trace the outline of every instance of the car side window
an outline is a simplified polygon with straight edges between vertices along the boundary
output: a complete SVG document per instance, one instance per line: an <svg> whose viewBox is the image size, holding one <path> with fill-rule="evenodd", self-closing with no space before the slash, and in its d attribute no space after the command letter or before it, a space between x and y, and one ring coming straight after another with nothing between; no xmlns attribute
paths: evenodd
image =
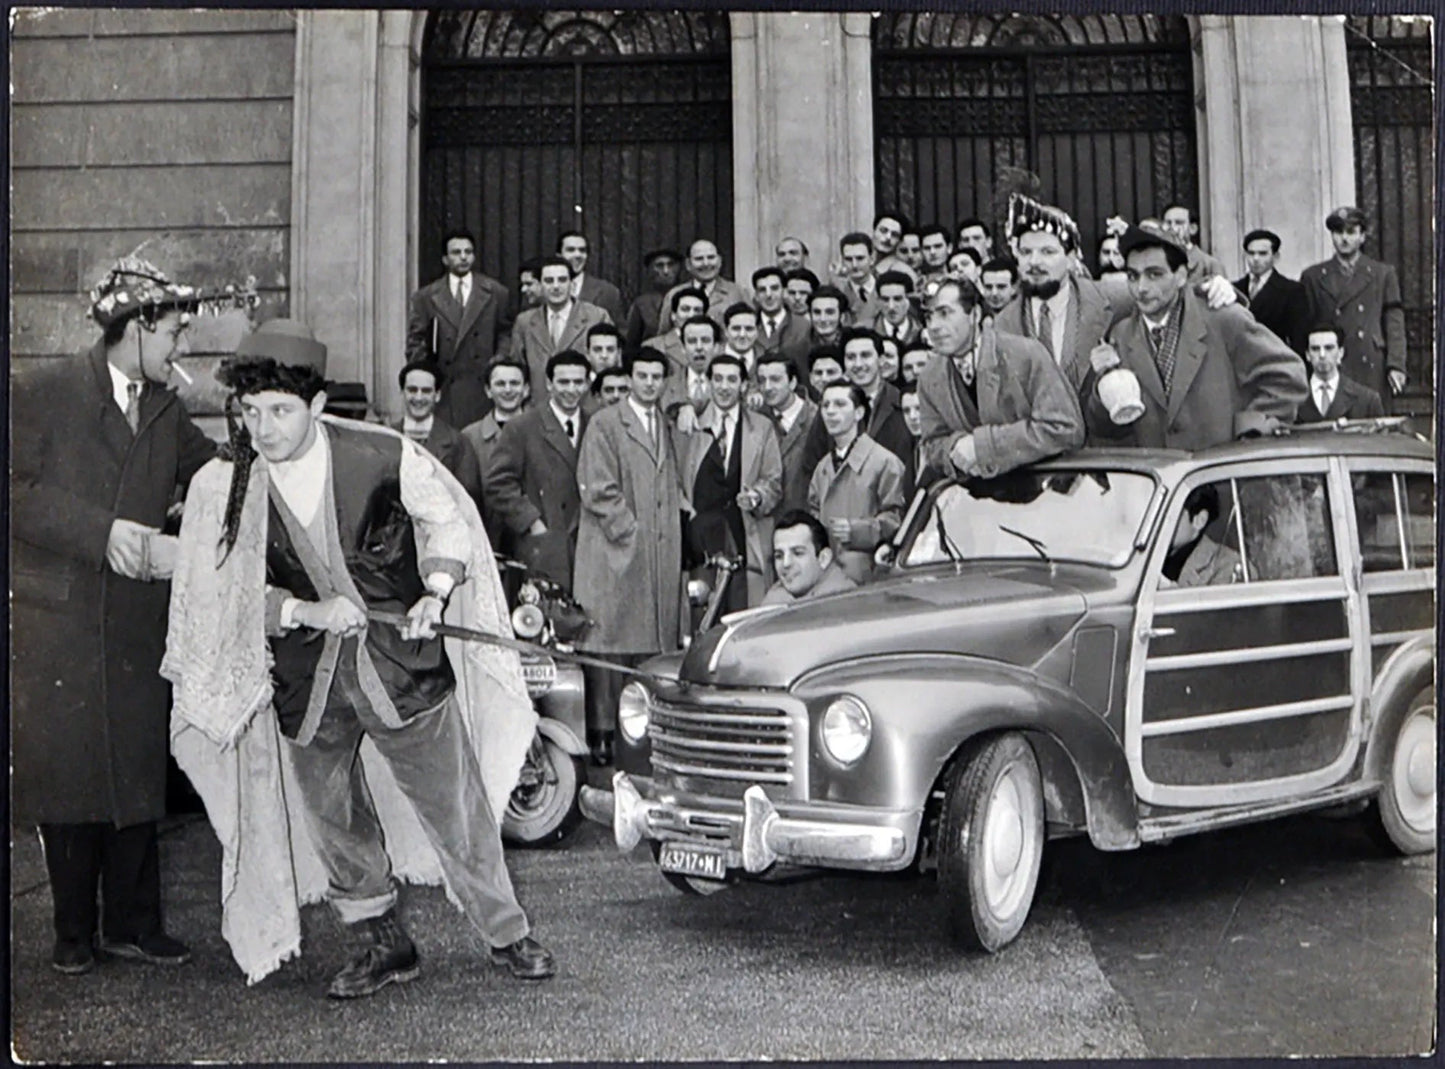
<svg viewBox="0 0 1445 1069"><path fill-rule="evenodd" d="M1243 546L1244 575L1247 581L1288 580L1338 575L1338 569L1324 473L1256 477L1234 480Z"/></svg>
<svg viewBox="0 0 1445 1069"><path fill-rule="evenodd" d="M1411 568L1434 568L1436 561L1435 524L1435 489L1433 477L1425 473L1411 473L1404 476L1404 497L1405 541Z"/></svg>
<svg viewBox="0 0 1445 1069"><path fill-rule="evenodd" d="M1395 475L1385 472L1355 472L1351 480L1363 571L1367 573L1400 570L1406 566L1402 556L1402 544L1396 496Z"/></svg>

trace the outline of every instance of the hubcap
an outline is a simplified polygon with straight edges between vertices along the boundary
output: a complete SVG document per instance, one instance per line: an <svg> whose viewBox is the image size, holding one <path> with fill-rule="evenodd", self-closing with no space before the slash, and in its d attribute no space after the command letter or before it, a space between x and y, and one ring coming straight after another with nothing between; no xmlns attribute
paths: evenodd
<svg viewBox="0 0 1445 1069"><path fill-rule="evenodd" d="M990 800L983 841L984 882L988 902L992 911L1001 916L1006 916L1015 910L1026 891L1028 868L1026 859L1030 849L1029 807L1024 796L1025 786L1020 782L1018 768L1012 767L1005 771L996 784Z"/></svg>
<svg viewBox="0 0 1445 1069"><path fill-rule="evenodd" d="M1435 719L1424 711L1413 713L1402 727L1396 746L1393 764L1393 791L1401 816L1413 827L1424 831L1435 827L1436 768Z"/></svg>

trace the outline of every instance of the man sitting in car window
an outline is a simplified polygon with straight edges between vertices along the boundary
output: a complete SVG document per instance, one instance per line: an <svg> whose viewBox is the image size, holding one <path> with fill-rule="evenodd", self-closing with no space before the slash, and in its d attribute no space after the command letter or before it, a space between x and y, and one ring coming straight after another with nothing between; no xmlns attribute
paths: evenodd
<svg viewBox="0 0 1445 1069"><path fill-rule="evenodd" d="M838 565L830 548L827 528L811 514L802 510L790 510L777 521L772 534L774 571L779 578L762 598L760 605L785 604L808 598L855 589L858 585Z"/></svg>
<svg viewBox="0 0 1445 1069"><path fill-rule="evenodd" d="M1205 530L1220 514L1221 509L1218 491L1214 485L1202 485L1192 490L1187 498L1164 565L1161 586L1187 587L1224 584L1240 581L1243 577L1241 559L1236 551L1215 541L1205 534Z"/></svg>

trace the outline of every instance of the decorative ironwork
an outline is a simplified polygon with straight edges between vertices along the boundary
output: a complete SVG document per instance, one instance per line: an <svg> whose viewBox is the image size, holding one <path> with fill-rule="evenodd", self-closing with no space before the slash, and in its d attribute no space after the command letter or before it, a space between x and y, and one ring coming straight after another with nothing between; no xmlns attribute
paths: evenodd
<svg viewBox="0 0 1445 1069"><path fill-rule="evenodd" d="M1424 398L1432 396L1435 322L1433 287L1435 252L1433 239L1435 151L1434 107L1429 73L1433 71L1431 20L1404 16L1350 16L1346 28L1358 204L1369 221L1369 254L1395 265L1400 279L1406 321L1408 396Z"/></svg>
<svg viewBox="0 0 1445 1069"><path fill-rule="evenodd" d="M1159 44L1187 47L1189 42L1188 22L1181 16L1137 15L1032 15L959 12L893 12L876 16L873 25L874 48L879 51L904 50L929 51L974 48L1006 48L1011 49L1086 46Z"/></svg>
<svg viewBox="0 0 1445 1069"><path fill-rule="evenodd" d="M430 16L423 45L422 263L436 263L444 230L462 224L478 233L480 264L510 286L522 259L551 251L561 230L582 229L592 238L590 270L617 283L626 296L641 289L641 257L647 248L684 244L696 236L712 237L726 259L731 256L731 79L729 19L724 11L564 11L537 9L513 11L446 10Z"/></svg>
<svg viewBox="0 0 1445 1069"><path fill-rule="evenodd" d="M605 56L728 56L730 41L727 13L701 10L687 11L561 11L538 8L506 11L452 10L437 12L431 17L423 49L424 61L536 58L558 59Z"/></svg>
<svg viewBox="0 0 1445 1069"><path fill-rule="evenodd" d="M1196 201L1195 105L1188 23L1182 16L1035 16L957 12L893 12L874 18L874 118L878 201L924 222L938 220L947 225L969 214L989 218L1001 167L1021 167L1040 173L1044 193L1077 215L1086 249L1092 250L1106 216L1117 212L1131 218L1155 214L1163 203Z"/></svg>

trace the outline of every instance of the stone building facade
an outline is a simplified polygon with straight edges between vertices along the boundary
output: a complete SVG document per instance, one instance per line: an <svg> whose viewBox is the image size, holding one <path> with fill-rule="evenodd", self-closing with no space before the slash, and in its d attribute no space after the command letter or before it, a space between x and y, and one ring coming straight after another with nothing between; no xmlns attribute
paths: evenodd
<svg viewBox="0 0 1445 1069"><path fill-rule="evenodd" d="M264 316L286 309L311 323L331 348L334 378L364 382L379 409L395 409L409 291L438 273L439 216L448 210L437 158L440 70L489 72L502 87L529 86L525 34L478 44L445 40L428 12L363 10L187 11L71 9L18 13L13 30L12 352L18 359L72 351L92 338L82 294L116 256L136 249L187 279L215 286L254 275ZM1119 46L1089 39L1076 49L1070 34L1114 35L1146 57L1168 52L1188 80L1173 144L1182 144L1202 223L1201 240L1233 271L1243 267L1238 237L1251 226L1268 225L1284 237L1283 270L1290 275L1331 252L1321 220L1334 205L1370 199L1357 185L1362 137L1352 105L1364 76L1343 18L1180 16L1174 44L1145 40L1123 16L1103 16L1084 29L1055 17L996 19L986 27L923 22L879 24L867 13L729 13L713 49L727 77L730 163L717 183L731 211L723 226L729 274L745 279L786 230L805 239L823 264L838 234L870 223L886 182L915 183L897 195L904 209L943 211L937 165L922 159L929 113L894 100L896 73L952 62L956 77L974 78L981 58L1030 72L1016 104L1027 111L1031 142L1018 150L1052 192L1050 171L1100 170L1102 156L1047 116L1047 64L1025 53L1094 55L1120 78ZM1415 302L1431 309L1429 235L1433 210L1433 139L1428 111L1408 164L1416 184L1413 200L1394 208L1424 287ZM592 14L550 12L526 17L548 36L536 54L581 55L623 38ZM996 106L985 90L945 90L942 107L960 124ZM1428 376L1433 325L1416 315L1412 379ZM607 102L580 90L574 117L580 142ZM603 240L594 216L550 219L544 241L575 222ZM508 279L516 249L481 268ZM1384 28L1419 43L1418 27ZM574 160L580 190L587 167ZM989 150L1007 155L1007 137Z"/></svg>

